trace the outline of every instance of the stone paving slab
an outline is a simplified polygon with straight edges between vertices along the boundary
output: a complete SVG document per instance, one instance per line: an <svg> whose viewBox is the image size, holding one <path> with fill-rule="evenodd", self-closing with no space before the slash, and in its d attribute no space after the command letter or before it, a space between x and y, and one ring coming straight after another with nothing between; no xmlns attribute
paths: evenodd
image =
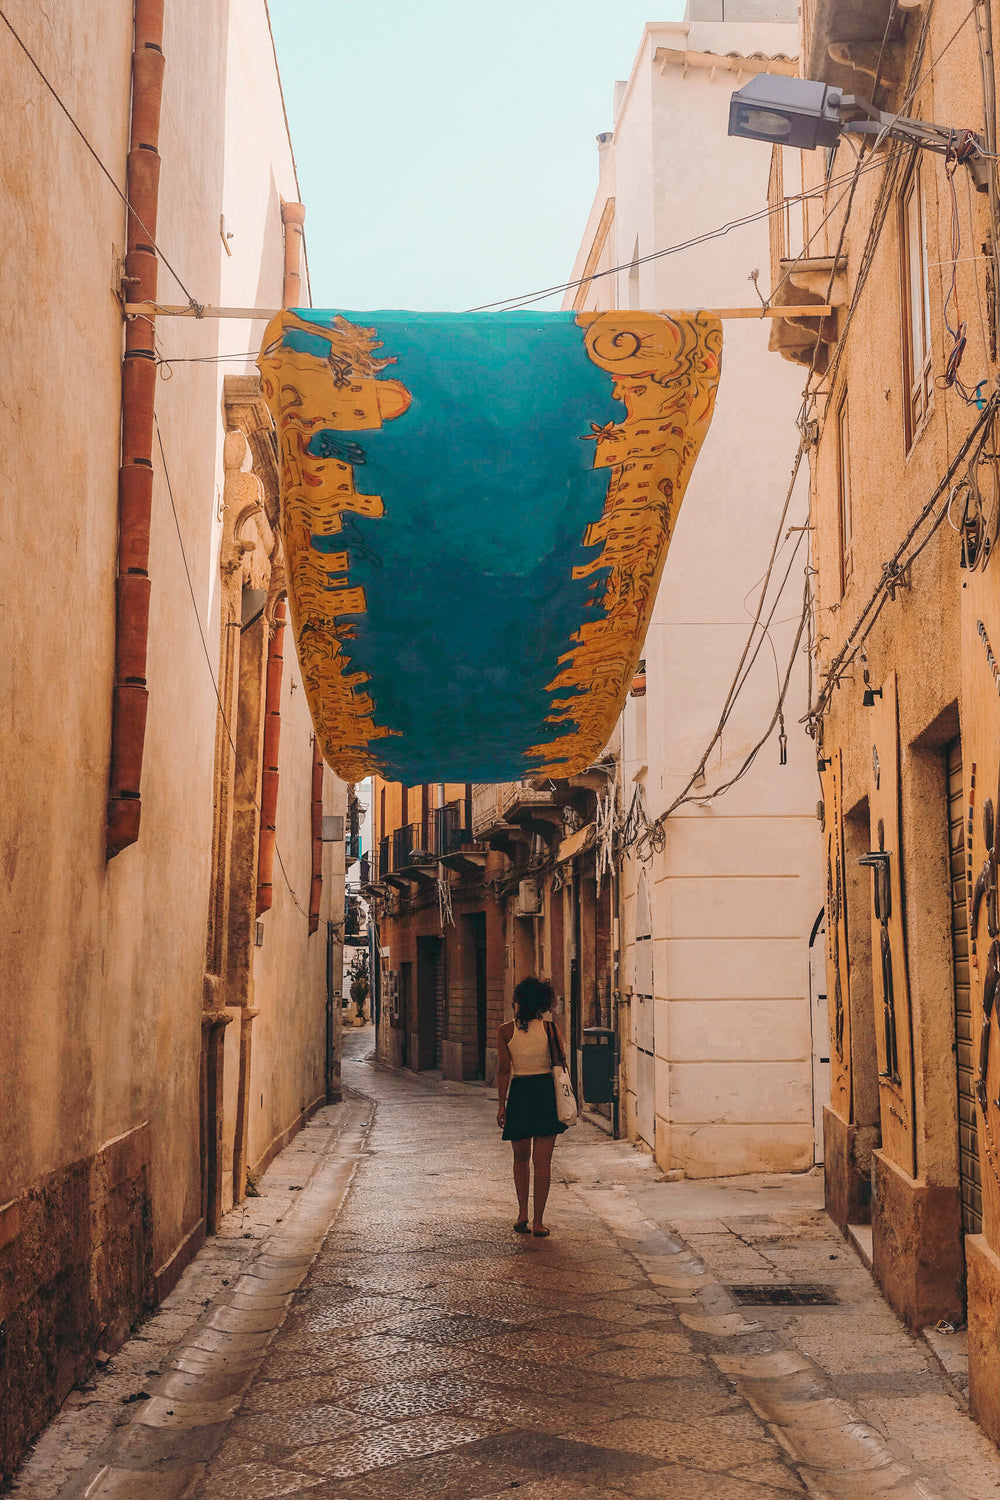
<svg viewBox="0 0 1000 1500"><path fill-rule="evenodd" d="M348 1036L344 1080L355 1091L349 1104L324 1110L276 1161L260 1185L264 1196L241 1207L189 1268L172 1297L48 1428L15 1483L19 1500L227 1500L303 1495L315 1500L400 1500L426 1493L438 1500L594 1500L617 1496L726 1500L889 1494L897 1500L999 1500L997 1455L963 1410L926 1344L906 1333L823 1214L816 1175L704 1185L663 1180L650 1158L584 1124L559 1141L546 1242L514 1235L509 1149L499 1141L488 1091L373 1068L369 1029ZM727 1288L733 1282L820 1281L835 1286L839 1302L828 1308L740 1308Z"/></svg>
<svg viewBox="0 0 1000 1500"><path fill-rule="evenodd" d="M262 1178L259 1198L250 1199L226 1217L220 1234L203 1247L170 1295L115 1356L72 1393L57 1417L40 1437L11 1487L20 1500L179 1500L190 1493L219 1446L295 1290L300 1285L350 1180L372 1112L367 1101L355 1101L319 1111Z"/></svg>

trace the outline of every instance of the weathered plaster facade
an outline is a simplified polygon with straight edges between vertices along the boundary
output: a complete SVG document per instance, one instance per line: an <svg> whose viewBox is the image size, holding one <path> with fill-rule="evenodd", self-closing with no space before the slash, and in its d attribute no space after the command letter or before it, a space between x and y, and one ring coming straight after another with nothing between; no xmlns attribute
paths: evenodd
<svg viewBox="0 0 1000 1500"><path fill-rule="evenodd" d="M810 940L823 899L812 750L794 727L805 707L805 663L798 657L786 702L787 764L779 764L777 734L762 748L746 777L717 800L678 806L653 843L633 844L623 863L618 904L620 952L617 980L622 1129L647 1143L663 1167L701 1176L807 1168L817 1154L816 1093L825 1091L825 1032L811 1025ZM760 209L767 201L770 148L726 138L732 88L761 70L793 74L798 37L794 4L726 4L692 5L685 23L647 25L629 79L616 85L614 130L599 137L600 181L564 305L586 310L619 306L659 308L738 307L754 302L748 272L767 265L767 223L753 225L668 258L652 258L658 250ZM768 325L730 320L724 324L723 370L715 416L680 512L646 643L645 670L621 722L620 814L640 797L647 819L655 821L688 786L716 725L748 634L791 472L801 381L767 360ZM785 591L765 641L692 796L708 794L735 773L770 721L778 695L775 661L785 673L801 611L804 547ZM786 518L789 525L805 522L805 475Z"/></svg>
<svg viewBox="0 0 1000 1500"><path fill-rule="evenodd" d="M192 362L252 350L259 325L161 319L157 380L147 665L148 698L139 840L106 862L105 829L114 656L118 473L121 417L123 205L8 34L0 48L3 124L1 249L5 267L19 267L0 346L0 458L4 495L4 605L9 629L0 689L5 1004L0 1013L0 1472L6 1472L100 1347L113 1349L140 1311L171 1285L212 1221L243 1193L244 1181L325 1094L327 931L343 922L343 846L326 845L321 930L309 938L312 739L289 632L286 638L277 840L294 899L279 870L261 931L245 915L257 884L252 811L261 794L251 721L262 674L232 597L274 578L276 516L262 454L226 402L226 376L253 377L252 359ZM166 0L157 243L199 302L278 305L282 299L283 241L279 198L299 198L263 2ZM14 0L9 18L118 182L124 182L131 92L132 4L122 0L48 12ZM216 686L245 764L238 770L226 750ZM162 262L158 294L166 301L185 300ZM328 810L343 811L346 789L326 774ZM271 616L248 627L262 657ZM235 656L219 649L224 633L242 638Z"/></svg>
<svg viewBox="0 0 1000 1500"><path fill-rule="evenodd" d="M419 1071L436 1069L456 1081L485 1077L491 1041L502 1018L502 932L490 882L503 858L489 854L473 840L471 788L464 783L446 783L406 788L374 777L371 784L370 822L372 838L368 883L362 888L372 908L374 934L373 1013L378 1029L378 1056L391 1065Z"/></svg>
<svg viewBox="0 0 1000 1500"><path fill-rule="evenodd" d="M375 915L377 966L376 1012L379 1056L391 1065L419 1071L438 1069L449 1079L496 1081L496 1030L510 1016L514 987L524 977L537 974L554 985L555 1007L567 1041L569 1068L580 1093L585 1027L610 1026L612 1014L612 882L607 873L598 885L593 821L597 797L608 790L609 772L595 770L566 781L403 788L374 778L372 882L366 889ZM609 1097L598 1109L612 1123ZM448 889L443 903L438 882Z"/></svg>
<svg viewBox="0 0 1000 1500"><path fill-rule="evenodd" d="M995 1441L1000 1441L1000 1161L998 1157L1000 1066L995 1005L988 1000L995 918L973 898L978 876L990 887L1000 746L994 644L1000 632L995 544L998 511L996 417L987 403L996 389L997 194L976 192L968 168L891 142L863 159L848 223L832 192L814 199L808 218L819 285L790 265L788 299L832 288L836 319L775 331L778 349L795 359L814 394L808 402L818 697L815 725L826 820L832 1095L825 1119L828 1209L847 1234L870 1242L875 1274L892 1306L913 1325L969 1318L971 1410ZM815 0L804 7L803 71L907 116L979 131L995 151L995 85L989 63L989 32L1000 25L996 4L969 9L954 0L919 9ZM944 313L952 276L966 333L959 379L981 399L966 400L945 375L954 343ZM807 186L821 185L826 167L819 153L801 158ZM854 171L854 155L842 144L831 165L832 181Z"/></svg>

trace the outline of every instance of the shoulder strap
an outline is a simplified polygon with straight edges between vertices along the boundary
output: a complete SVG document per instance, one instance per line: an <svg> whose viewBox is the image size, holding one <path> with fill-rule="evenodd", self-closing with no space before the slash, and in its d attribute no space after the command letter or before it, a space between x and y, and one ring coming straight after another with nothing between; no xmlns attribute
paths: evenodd
<svg viewBox="0 0 1000 1500"><path fill-rule="evenodd" d="M547 1020L544 1023L547 1037L550 1061L552 1067L559 1066L566 1068L565 1058L560 1040L553 1024ZM558 1047L558 1058L555 1053L554 1044Z"/></svg>

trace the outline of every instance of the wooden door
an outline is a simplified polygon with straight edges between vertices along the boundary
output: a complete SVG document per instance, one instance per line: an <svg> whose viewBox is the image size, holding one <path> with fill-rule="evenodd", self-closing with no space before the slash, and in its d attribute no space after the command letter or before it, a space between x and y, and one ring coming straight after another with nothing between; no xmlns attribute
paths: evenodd
<svg viewBox="0 0 1000 1500"><path fill-rule="evenodd" d="M961 739L955 739L946 748L953 957L955 1000L956 1062L958 1103L960 1183L963 1231L969 1234L982 1232L982 1184L979 1154L975 1080L978 1060L974 1055L967 910L966 847L966 820Z"/></svg>
<svg viewBox="0 0 1000 1500"><path fill-rule="evenodd" d="M916 1149L911 1021L903 901L903 857L899 810L899 762L896 676L892 672L885 680L875 705L869 710L870 746L870 851L864 861L870 864L872 881L872 964L876 1043L878 1062L882 1151L905 1172L916 1177Z"/></svg>
<svg viewBox="0 0 1000 1500"><path fill-rule="evenodd" d="M963 790L966 821L966 907L969 936L970 1030L977 1137L982 1189L982 1231L994 1252L1000 1245L1000 997L994 979L1000 951L1000 697L1000 613L995 555L984 571L968 572L963 583L963 703L962 726Z"/></svg>

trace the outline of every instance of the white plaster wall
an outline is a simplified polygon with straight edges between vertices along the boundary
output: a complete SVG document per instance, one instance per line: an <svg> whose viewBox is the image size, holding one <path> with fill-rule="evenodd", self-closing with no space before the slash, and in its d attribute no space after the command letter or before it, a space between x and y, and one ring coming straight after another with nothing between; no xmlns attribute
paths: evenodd
<svg viewBox="0 0 1000 1500"><path fill-rule="evenodd" d="M804 657L793 677L787 703L788 765L779 767L777 736L762 749L748 775L718 801L679 809L667 822L665 848L647 863L654 941L656 1118L654 1147L661 1165L699 1175L804 1168L813 1162L812 1068L808 997L808 938L822 899L814 749L798 724L806 698ZM712 734L750 627L753 588L766 568L797 445L800 371L767 352L768 324L727 320L716 414L682 506L646 642L647 695L629 701L622 723L622 782L626 804L641 783L651 818L663 811L691 777ZM601 151L601 180L587 232L597 223L609 183L615 184L615 260L627 264L638 240L639 258L766 206L770 147L727 138L729 98L739 81L733 73L658 65L655 48L796 55L797 28L783 24L694 22L647 26L630 79L618 94L613 144ZM640 265L638 305L655 308L753 305L752 269L769 285L767 221L688 251ZM707 770L707 791L734 773L766 727L778 698L774 660L766 642ZM802 546L770 634L783 673L801 609L805 550ZM628 861L622 883L623 989L634 982L635 872ZM586 307L629 305L627 269L590 287ZM634 1056L626 1043L623 1115L635 1130ZM805 473L785 524L804 524L808 500ZM590 241L583 241L574 274L579 276Z"/></svg>

